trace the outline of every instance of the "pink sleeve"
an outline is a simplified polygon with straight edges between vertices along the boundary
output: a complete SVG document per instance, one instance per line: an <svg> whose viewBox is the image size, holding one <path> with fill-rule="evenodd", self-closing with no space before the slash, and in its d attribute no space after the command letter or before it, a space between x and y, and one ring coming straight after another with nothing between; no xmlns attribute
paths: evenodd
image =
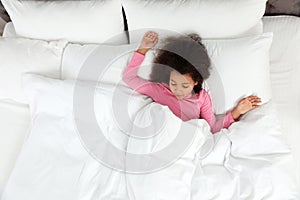
<svg viewBox="0 0 300 200"><path fill-rule="evenodd" d="M211 99L210 98L209 94L204 90L200 91L204 94L201 95L201 98L204 98L204 100L200 106L200 116L201 118L206 120L207 121L211 128L211 132L214 133L218 132L223 128L227 128L235 121L232 116L231 112L228 112L225 117L222 118L218 120L216 120L216 118L213 112Z"/></svg>
<svg viewBox="0 0 300 200"><path fill-rule="evenodd" d="M123 77L122 78L125 83L131 88L140 93L149 96L154 100L160 95L163 89L159 84L155 83L149 81L139 77L138 75L138 71L140 66L144 60L145 56L144 55L137 52L135 52L129 63L123 73Z"/></svg>

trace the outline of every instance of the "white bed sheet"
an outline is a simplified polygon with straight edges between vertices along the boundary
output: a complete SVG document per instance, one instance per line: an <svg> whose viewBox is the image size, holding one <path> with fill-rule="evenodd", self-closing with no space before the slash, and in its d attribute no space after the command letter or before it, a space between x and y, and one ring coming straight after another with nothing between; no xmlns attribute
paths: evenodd
<svg viewBox="0 0 300 200"><path fill-rule="evenodd" d="M0 133L0 196L3 191L4 187L15 164L18 155L21 150L24 141L27 135L30 125L30 116L29 109L28 105L20 104L15 103L10 101L5 101L1 100L0 103L0 122L1 126Z"/></svg>

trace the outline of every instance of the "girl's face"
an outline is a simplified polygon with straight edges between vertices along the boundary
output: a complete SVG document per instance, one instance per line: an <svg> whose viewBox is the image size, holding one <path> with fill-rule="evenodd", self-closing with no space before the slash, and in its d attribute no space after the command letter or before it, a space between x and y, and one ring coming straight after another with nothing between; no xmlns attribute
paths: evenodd
<svg viewBox="0 0 300 200"><path fill-rule="evenodd" d="M172 92L177 98L178 99L182 99L190 94L193 90L194 86L198 84L198 82L195 82L189 74L185 74L183 75L180 73L174 70L172 72L171 70L170 77L169 86Z"/></svg>

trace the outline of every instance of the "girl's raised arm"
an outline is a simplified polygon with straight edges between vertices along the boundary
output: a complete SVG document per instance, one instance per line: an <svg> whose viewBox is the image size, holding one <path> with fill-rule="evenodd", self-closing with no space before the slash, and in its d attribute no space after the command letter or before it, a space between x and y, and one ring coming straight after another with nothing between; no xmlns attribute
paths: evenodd
<svg viewBox="0 0 300 200"><path fill-rule="evenodd" d="M146 54L148 50L156 45L158 38L156 33L151 32L147 32L144 36L140 46L139 48L134 54L125 70L124 70L122 79L126 84L134 90L142 94L149 96L155 101L156 97L160 95L162 90L163 90L161 85L159 84L154 83L144 79L138 76L138 71L140 66L144 60Z"/></svg>

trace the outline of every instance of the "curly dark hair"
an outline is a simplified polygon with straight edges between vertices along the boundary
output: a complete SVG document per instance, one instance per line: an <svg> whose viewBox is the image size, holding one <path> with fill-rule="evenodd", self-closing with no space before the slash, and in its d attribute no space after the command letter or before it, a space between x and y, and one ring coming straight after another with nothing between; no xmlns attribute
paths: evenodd
<svg viewBox="0 0 300 200"><path fill-rule="evenodd" d="M155 82L163 82L169 85L169 80L171 71L175 70L182 74L182 75L189 74L194 81L199 83L193 87L195 93L201 92L203 80L209 78L210 72L209 73L211 62L206 50L205 46L201 43L201 38L198 34L192 33L193 34L184 35L177 37L169 37L165 39L162 47L158 49L157 55L154 59L152 69L150 76L150 81Z"/></svg>

